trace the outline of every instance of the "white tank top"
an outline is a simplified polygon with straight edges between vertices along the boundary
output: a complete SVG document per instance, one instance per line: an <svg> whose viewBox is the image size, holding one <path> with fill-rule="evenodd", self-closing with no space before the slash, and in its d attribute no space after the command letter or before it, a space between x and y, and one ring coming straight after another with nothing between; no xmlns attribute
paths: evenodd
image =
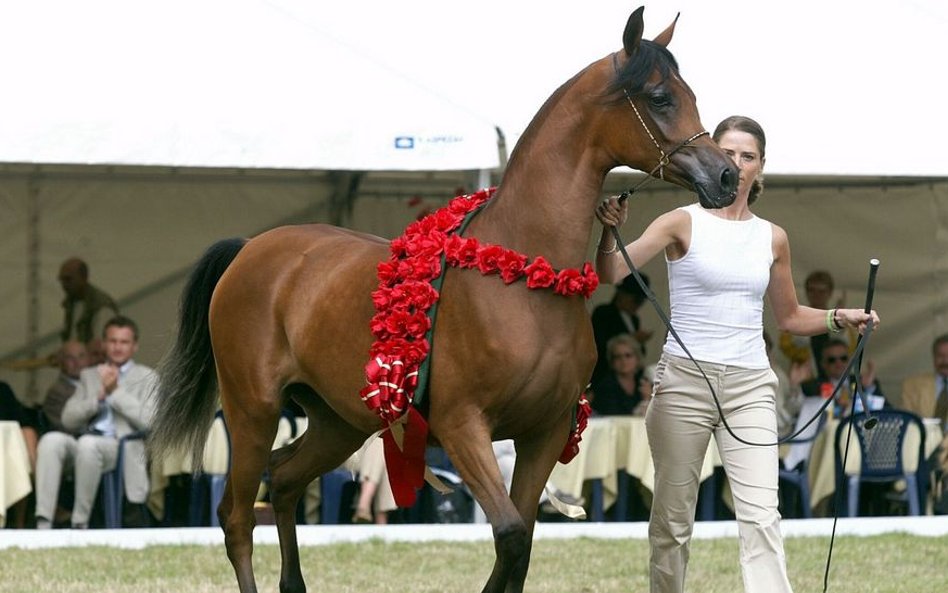
<svg viewBox="0 0 948 593"><path fill-rule="evenodd" d="M763 299L768 286L773 259L771 223L755 216L748 220L732 221L714 216L696 203L682 208L691 218L691 240L686 256L674 261L666 260L668 269L672 326L696 360L753 369L769 368L762 332ZM664 348L667 354L682 357L688 356L669 332Z"/></svg>

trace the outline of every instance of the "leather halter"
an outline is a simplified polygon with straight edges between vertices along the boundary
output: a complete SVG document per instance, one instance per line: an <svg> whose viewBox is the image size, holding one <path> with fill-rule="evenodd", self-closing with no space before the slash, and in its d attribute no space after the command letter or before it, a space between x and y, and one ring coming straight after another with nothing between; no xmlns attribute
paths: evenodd
<svg viewBox="0 0 948 593"><path fill-rule="evenodd" d="M670 151L666 153L642 117L630 94L628 89L623 88L623 92L636 117L652 142L659 152L660 156L657 164L648 174L646 178L626 193L633 193L646 183L649 180L655 178L656 171L658 174L658 178L664 181L664 168L669 165L671 156L683 148L690 145L694 141L702 136L709 135L708 130L702 130L696 133L679 143ZM614 70L618 76L619 71L617 53L612 53Z"/></svg>

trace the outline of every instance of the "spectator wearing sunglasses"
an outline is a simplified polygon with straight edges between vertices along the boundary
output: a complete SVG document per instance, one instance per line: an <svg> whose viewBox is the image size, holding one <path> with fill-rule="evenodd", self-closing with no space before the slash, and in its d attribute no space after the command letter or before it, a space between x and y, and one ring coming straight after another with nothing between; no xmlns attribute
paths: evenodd
<svg viewBox="0 0 948 593"><path fill-rule="evenodd" d="M640 391L640 381L642 377L643 368L639 343L629 333L621 333L607 340L606 350L609 372L593 385L590 401L594 412L600 415L644 415L647 405L647 400Z"/></svg>
<svg viewBox="0 0 948 593"><path fill-rule="evenodd" d="M779 340L779 348L792 365L804 363L809 365L812 371L811 375L816 375L818 379L825 381L820 363L822 356L822 350L830 338L829 334L824 334L813 336L797 336L785 331L780 333ZM810 273L806 278L804 283L806 299L810 307L821 309L841 308L845 307L845 289L836 300L835 304L831 304L834 294L835 284L832 275L826 270L817 270ZM851 352L855 349L859 334L852 328L846 328L845 337L848 341Z"/></svg>
<svg viewBox="0 0 948 593"><path fill-rule="evenodd" d="M829 397L845 373L850 361L850 351L848 342L836 338L832 338L823 345L819 362L822 377L801 383L801 390L805 396ZM870 407L879 410L887 405L880 385L875 376L875 365L869 360L863 366L861 374L861 382ZM837 417L844 417L849 415L852 409L852 399L854 392L849 380L846 380L837 393L833 414ZM861 410L861 404L857 401L857 412Z"/></svg>

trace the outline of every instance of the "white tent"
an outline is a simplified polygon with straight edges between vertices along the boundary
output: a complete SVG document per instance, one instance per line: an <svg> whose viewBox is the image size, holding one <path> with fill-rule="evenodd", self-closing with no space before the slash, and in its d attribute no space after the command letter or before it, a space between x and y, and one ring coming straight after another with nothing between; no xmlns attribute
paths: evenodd
<svg viewBox="0 0 948 593"><path fill-rule="evenodd" d="M514 141L552 90L588 63L617 49L633 2L511 2L491 0L453 7L429 0L314 3L307 0L220 0L151 2L35 0L0 8L0 48L8 57L8 89L0 99L0 162L116 164L295 169L416 170L482 169L497 166L495 125ZM948 52L948 9L938 0L912 0L895 4L875 0L802 1L780 6L733 1L682 0L646 6L646 36L654 36L681 12L672 48L696 94L707 126L734 112L761 120L771 137L768 170L771 174L940 176L946 174L939 142L948 135L948 119L941 115L946 82L932 66Z"/></svg>
<svg viewBox="0 0 948 593"><path fill-rule="evenodd" d="M384 236L394 234L423 207L488 182L485 171L499 172L497 127L513 143L552 90L590 62L617 49L633 2L482 2L457 5L427 0L315 3L304 0L222 0L146 2L34 0L0 7L0 49L8 56L6 92L0 98L0 257L6 276L0 287L0 359L52 348L61 317L56 272L64 258L77 254L90 261L93 282L108 289L143 326L142 359L154 364L168 342L183 274L202 249L217 238L255 233L278 224L312 220L339 222ZM934 0L801 2L785 5L679 0L645 7L646 36L655 36L681 11L672 49L696 94L706 127L733 113L751 114L768 129L768 193L759 210L790 232L798 283L813 268L829 268L855 306L869 256L883 259L876 300L888 327L876 337L880 374L891 389L909 372L927 368L930 338L948 329L948 173L940 143L948 134L948 120L941 115L944 79L929 69L948 49L946 9ZM689 197L654 184L626 232L629 236L651 215ZM647 269L659 287L664 266L654 261ZM612 177L609 189L621 188L628 180ZM608 286L595 299L609 298Z"/></svg>
<svg viewBox="0 0 948 593"><path fill-rule="evenodd" d="M498 166L496 125L421 87L280 10L277 6L251 0L189 2L182 0L152 3L99 0L81 4L52 0L40 0L4 8L2 48L6 54L26 57L12 64L12 80L21 81L0 99L0 163L63 163L331 170L447 170L492 168Z"/></svg>
<svg viewBox="0 0 948 593"><path fill-rule="evenodd" d="M656 2L641 0L513 2L498 0L447 4L429 0L394 2L356 1L339 6L298 0L272 0L299 21L331 31L335 38L477 112L487 115L514 142L540 105L558 85L591 62L620 48L622 30L632 9L645 5L645 37L655 37L680 13L671 48L695 94L707 127L736 112L758 118L769 134L768 173L800 175L943 176L947 173L939 140L948 134L948 122L942 105L948 83L936 65L948 52L948 6L940 0L888 2L881 0L801 0L785 3L726 0L680 0Z"/></svg>

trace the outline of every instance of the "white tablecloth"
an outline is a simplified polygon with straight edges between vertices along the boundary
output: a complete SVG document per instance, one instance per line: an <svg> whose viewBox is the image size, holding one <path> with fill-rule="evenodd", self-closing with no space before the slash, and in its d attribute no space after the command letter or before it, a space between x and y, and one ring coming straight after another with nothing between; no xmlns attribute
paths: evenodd
<svg viewBox="0 0 948 593"><path fill-rule="evenodd" d="M579 453L568 465L556 464L549 480L557 489L578 498L582 496L584 481L602 479L604 495L604 508L610 508L616 498L618 472L623 471L636 478L649 490L654 489L654 471L644 417L628 416L607 416L591 418L581 440ZM722 464L717 447L712 436L700 473L701 482L711 476L715 467Z"/></svg>
<svg viewBox="0 0 948 593"><path fill-rule="evenodd" d="M26 447L19 424L13 421L0 421L0 527L5 526L7 509L29 494L32 490L29 460Z"/></svg>

